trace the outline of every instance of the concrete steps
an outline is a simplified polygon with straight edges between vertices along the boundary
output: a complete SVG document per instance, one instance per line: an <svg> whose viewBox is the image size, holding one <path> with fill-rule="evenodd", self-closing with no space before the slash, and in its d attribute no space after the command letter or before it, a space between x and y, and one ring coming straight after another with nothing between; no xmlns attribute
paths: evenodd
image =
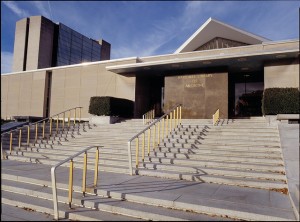
<svg viewBox="0 0 300 222"><path fill-rule="evenodd" d="M170 180L143 178L139 176L131 177L116 173L111 175L107 173L100 174L100 184L96 189L92 189L93 193L89 193L83 198L81 191L81 180L74 180L74 189L72 206L72 210L68 209L66 202L68 195L66 190L68 178L60 173L61 175L58 179L58 195L60 214L61 216L71 220L172 220L201 220L273 220L294 220L292 211L279 208L275 202L273 206L265 205L258 200L257 205L233 201L226 198L227 195L231 196L232 192L236 193L243 192L245 188L234 189L230 191L230 186L224 188L229 190L225 191L220 187L212 193L227 193L224 197L221 195L213 196L207 195L207 191L208 186L202 183L182 182L178 180ZM20 206L47 213L52 215L51 211L53 211L52 194L50 185L49 176L42 174L30 173L28 176L22 175L16 169L12 171L9 168L3 167L2 188L2 203ZM188 194L177 193L179 188L185 190L189 188L200 191L203 187L203 193L197 193L197 199L191 197L196 195L192 192ZM277 192L276 196L272 197L284 202L286 196ZM33 169L37 168L32 164L25 164L22 168ZM79 175L81 171L75 170L74 175ZM250 196L253 189L247 188ZM261 191L262 196L265 196L265 191ZM88 171L88 175L93 172Z"/></svg>

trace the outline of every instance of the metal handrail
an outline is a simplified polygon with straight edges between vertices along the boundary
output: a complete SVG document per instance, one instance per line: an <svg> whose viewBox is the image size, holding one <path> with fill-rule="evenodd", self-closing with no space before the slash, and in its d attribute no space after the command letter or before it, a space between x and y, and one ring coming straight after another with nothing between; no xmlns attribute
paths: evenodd
<svg viewBox="0 0 300 222"><path fill-rule="evenodd" d="M175 125L181 124L181 104L178 104L171 109L158 119L153 122L131 138L127 143L128 145L129 168L130 175L133 175L132 168L131 145L131 143L134 139L138 139L136 141L136 167L138 167L138 143L139 145L138 137L143 134L143 148L142 159L144 162L144 155L145 137L145 133L148 129L148 154L149 156L150 148L150 141L151 127L154 126L153 143L153 147L155 147L156 128L155 125L160 122L160 121L165 119L166 116L167 118L166 120L170 120L170 125L168 129L168 121L167 121L165 125L163 121L163 131L162 129L163 136L165 131L169 131L170 128L170 133L172 130L172 123L174 120L174 129L176 128ZM158 128L158 144L159 142L160 138L159 123ZM173 111L174 113L173 118L172 115ZM168 119L170 113L170 119L169 118ZM176 115L177 112L177 117Z"/></svg>
<svg viewBox="0 0 300 222"><path fill-rule="evenodd" d="M151 109L142 116L143 119L143 123L144 125L150 123L155 117L155 109Z"/></svg>
<svg viewBox="0 0 300 222"><path fill-rule="evenodd" d="M81 120L81 110L83 107L75 107L70 109L69 109L54 115L50 117L48 117L33 123L29 123L17 128L1 134L1 137L5 135L10 134L10 146L9 144L10 154L12 151L12 140L13 132L18 131L19 131L19 149L21 146L21 142L22 130L26 128L27 128L28 135L27 138L27 145L29 145L30 139L30 126L36 126L35 129L35 140L37 140L37 136L38 126L39 123L43 123L43 127L42 131L43 135L43 139L44 139L45 133L45 124L47 120L50 120L50 135L51 137L52 127L52 119L57 116L56 123L56 132L58 131L58 127L59 123L58 122L60 113L61 114L63 114L63 127L64 129L65 117L65 113L69 111L68 124L70 127L70 122L71 110L75 110L74 113L74 125L76 121L76 110L79 108L79 123ZM1 159L3 159L2 140L1 141Z"/></svg>
<svg viewBox="0 0 300 222"><path fill-rule="evenodd" d="M54 219L57 220L59 219L58 202L57 198L57 194L56 177L55 172L58 167L67 162L70 161L69 178L69 187L68 191L69 195L68 194L69 202L69 207L71 208L72 199L73 187L73 168L74 162L73 164L73 159L83 153L84 153L84 161L82 185L82 189L83 195L85 195L86 189L86 181L87 161L87 151L91 149L96 147L95 165L94 178L94 187L96 187L97 186L98 176L99 153L99 148L104 146L90 146L68 158L60 162L51 168L51 179L53 196L54 212Z"/></svg>

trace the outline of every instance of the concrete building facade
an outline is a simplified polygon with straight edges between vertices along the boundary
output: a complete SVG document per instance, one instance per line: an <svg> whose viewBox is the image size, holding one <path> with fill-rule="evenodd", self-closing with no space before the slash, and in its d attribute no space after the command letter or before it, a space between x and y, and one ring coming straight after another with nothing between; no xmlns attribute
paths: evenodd
<svg viewBox="0 0 300 222"><path fill-rule="evenodd" d="M299 39L280 41L271 41L228 25L214 19L210 19L202 26L181 46L172 54L144 57L136 57L48 68L9 73L1 76L1 118L26 115L39 116L50 116L76 106L83 106L82 118L89 118L88 108L90 97L95 96L110 96L128 99L134 101L134 117L139 117L154 107L158 116L179 102L183 105L182 112L183 118L210 118L215 111L220 108L220 118L237 118L236 102L241 96L249 100L248 116L261 116L261 100L263 89L277 87L294 87L299 88Z"/></svg>

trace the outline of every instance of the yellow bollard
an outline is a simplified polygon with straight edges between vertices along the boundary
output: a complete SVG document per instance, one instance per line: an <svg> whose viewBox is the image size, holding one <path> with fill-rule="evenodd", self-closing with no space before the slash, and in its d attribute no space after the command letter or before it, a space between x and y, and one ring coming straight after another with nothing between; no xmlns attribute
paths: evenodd
<svg viewBox="0 0 300 222"><path fill-rule="evenodd" d="M10 155L12 152L12 131L10 134Z"/></svg>
<svg viewBox="0 0 300 222"><path fill-rule="evenodd" d="M144 163L145 149L145 132L143 133L142 146L142 160Z"/></svg>
<svg viewBox="0 0 300 222"><path fill-rule="evenodd" d="M147 140L148 144L148 157L150 154L150 142L151 134L151 130L149 127L148 132L148 142Z"/></svg>
<svg viewBox="0 0 300 222"><path fill-rule="evenodd" d="M19 149L21 146L21 132L22 130L20 128L19 135Z"/></svg>
<svg viewBox="0 0 300 222"><path fill-rule="evenodd" d="M69 191L68 195L69 205L70 210L71 208L72 199L73 185L73 159L71 159L70 162L69 177Z"/></svg>
<svg viewBox="0 0 300 222"><path fill-rule="evenodd" d="M85 152L84 155L84 160L83 173L82 184L82 188L83 196L85 196L86 188L86 181L87 165L87 152Z"/></svg>
<svg viewBox="0 0 300 222"><path fill-rule="evenodd" d="M138 159L139 151L139 140L137 136L136 141L136 168L138 168L139 163Z"/></svg>
<svg viewBox="0 0 300 222"><path fill-rule="evenodd" d="M27 146L29 146L30 140L30 128L29 124L27 128L28 130L27 142Z"/></svg>
<svg viewBox="0 0 300 222"><path fill-rule="evenodd" d="M95 159L95 164L94 179L94 187L98 186L97 185L98 177L98 171L99 157L99 147L97 147Z"/></svg>

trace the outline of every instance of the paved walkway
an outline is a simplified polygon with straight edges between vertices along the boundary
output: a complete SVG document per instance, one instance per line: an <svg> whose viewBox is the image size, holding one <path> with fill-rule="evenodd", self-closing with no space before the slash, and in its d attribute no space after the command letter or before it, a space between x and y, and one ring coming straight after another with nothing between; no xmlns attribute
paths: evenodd
<svg viewBox="0 0 300 222"><path fill-rule="evenodd" d="M278 126L283 154L284 161L285 165L286 173L291 200L293 203L298 215L298 221L299 219L299 144L300 146L299 137L299 124L292 124L280 123Z"/></svg>

